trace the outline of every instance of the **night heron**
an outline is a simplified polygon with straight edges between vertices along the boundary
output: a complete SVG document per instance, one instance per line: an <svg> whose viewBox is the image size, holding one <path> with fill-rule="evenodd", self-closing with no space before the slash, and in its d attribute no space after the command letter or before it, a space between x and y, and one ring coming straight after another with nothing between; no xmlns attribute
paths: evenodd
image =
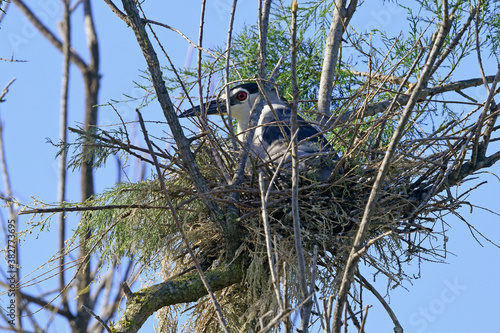
<svg viewBox="0 0 500 333"><path fill-rule="evenodd" d="M291 162L290 148L291 128L291 108L279 97L276 90L266 92L267 101L262 109L249 149L252 155L266 164L270 163L277 165L283 159L282 165L286 168ZM334 162L338 157L326 138L319 128L298 115L297 120L298 133L297 131L299 166L303 170L313 170L317 180L325 181L329 178L334 168ZM245 132L249 129L249 122L252 108L259 94L259 88L257 83L244 83L230 89L229 96L231 115L237 122L237 133L238 139L242 140ZM205 105L205 111L206 115L215 114L227 115L226 100L226 94L221 94L219 98L212 100ZM200 114L200 105L183 112L179 117L191 117Z"/></svg>

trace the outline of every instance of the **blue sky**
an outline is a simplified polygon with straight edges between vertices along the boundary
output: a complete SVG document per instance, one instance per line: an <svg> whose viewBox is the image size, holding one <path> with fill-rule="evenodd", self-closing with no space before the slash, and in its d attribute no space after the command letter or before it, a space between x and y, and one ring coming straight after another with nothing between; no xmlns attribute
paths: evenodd
<svg viewBox="0 0 500 333"><path fill-rule="evenodd" d="M56 148L45 141L47 137L57 142L59 131L59 116L60 82L62 67L60 53L39 34L12 5L0 26L0 57L27 60L19 63L0 62L0 89L13 78L17 78L0 109L0 116L3 123L7 158L14 194L21 202L30 202L31 195L50 203L56 201L57 171ZM390 292L389 300L406 332L495 331L500 288L498 284L500 250L479 237L483 247L476 242L463 222L451 215L445 219L449 226L446 264L424 263L420 266L421 277ZM142 93L132 81L143 83L139 72L147 67L131 30L115 16L101 0L93 2L101 53L101 79L100 103L124 99L123 94L140 97ZM166 5L161 2L146 2L145 8L148 18L166 23L179 29L193 41L197 41L200 1L189 0ZM361 11L357 13L351 23L357 30L374 29L387 30L393 37L406 27L405 12L373 2L365 2ZM30 235L21 243L23 274L33 271L55 253L56 223L47 232ZM209 1L206 14L204 47L211 47L224 44L227 38L228 19L232 0ZM473 205L482 206L495 211L499 210L499 181L492 173L500 174L498 165L481 174L478 179L464 184L458 191L463 191L484 180L489 182L470 195L469 200ZM478 208L463 207L460 212L464 218L495 242L500 243L500 217ZM188 43L175 33L158 28L157 33L177 67L184 66L189 49ZM72 65L69 126L74 126L83 120L82 80L79 71ZM63 12L58 0L29 1L30 6L54 32ZM373 300L368 316L368 332L391 331L390 320L377 301ZM244 25L256 23L257 1L240 1L235 22L235 32ZM116 163L111 160L105 168L96 172L96 192L112 186L116 180ZM87 59L82 24L81 8L73 16L73 40L76 49ZM69 175L67 200L79 201L79 173ZM118 104L117 109L125 120L134 121L137 102ZM472 61L461 69L456 79L479 77L478 65ZM118 123L113 109L102 107L98 119L101 125ZM142 111L146 119L164 120L159 107L154 102ZM485 61L487 75L495 74L497 66L493 58ZM137 174L132 163L126 171L130 181L137 180ZM476 89L474 93L478 101L486 99L484 89ZM30 217L22 216L19 220L19 228L25 228ZM69 216L70 229L75 228L79 216ZM384 280L376 281L379 291L385 295ZM419 269L415 261L408 270L417 273ZM2 208L2 216L6 219L8 209ZM161 134L163 124L153 128ZM144 327L140 332L150 332L150 327ZM493 148L500 149L498 143ZM0 188L4 191L3 181Z"/></svg>

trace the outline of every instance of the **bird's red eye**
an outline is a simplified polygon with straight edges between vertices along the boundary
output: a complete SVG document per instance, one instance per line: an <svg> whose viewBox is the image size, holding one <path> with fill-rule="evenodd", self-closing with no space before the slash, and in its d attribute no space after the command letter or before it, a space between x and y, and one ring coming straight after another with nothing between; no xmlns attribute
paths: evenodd
<svg viewBox="0 0 500 333"><path fill-rule="evenodd" d="M243 91L242 91L238 93L237 94L236 96L239 101L242 101L246 99L247 97L247 93Z"/></svg>

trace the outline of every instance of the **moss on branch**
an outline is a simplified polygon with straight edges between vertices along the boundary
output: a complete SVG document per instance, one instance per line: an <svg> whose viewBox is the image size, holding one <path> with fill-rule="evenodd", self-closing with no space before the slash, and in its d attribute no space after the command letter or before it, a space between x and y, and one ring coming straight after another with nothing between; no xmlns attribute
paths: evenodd
<svg viewBox="0 0 500 333"><path fill-rule="evenodd" d="M123 315L116 324L112 326L112 331L126 333L137 332L148 318L155 312L163 307L175 304L194 302L208 293L197 273L192 273L146 288L142 289L134 293L127 297L126 308ZM206 272L205 275L213 291L217 291L232 285L241 281L243 277L243 271L240 263L236 263L227 267Z"/></svg>

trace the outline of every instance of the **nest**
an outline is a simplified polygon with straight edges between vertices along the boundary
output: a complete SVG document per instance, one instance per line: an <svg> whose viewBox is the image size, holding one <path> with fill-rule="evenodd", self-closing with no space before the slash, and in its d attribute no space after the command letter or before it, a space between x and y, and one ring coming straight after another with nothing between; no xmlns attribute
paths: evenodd
<svg viewBox="0 0 500 333"><path fill-rule="evenodd" d="M390 284L397 285L407 278L403 264L414 259L442 260L442 230L434 231L443 211L457 208L461 202L453 201L445 204L436 197L430 201L426 196L433 183L421 181L424 176L428 181L431 170L438 171L431 161L406 157L401 153L392 165L370 225L369 238L372 242L363 257L364 262L389 277ZM318 183L304 174L300 176L299 208L302 242L309 274L316 267L316 286L320 295L335 295L355 235L374 181L379 160L366 157L362 163L353 164L342 159L337 163L343 163L343 171L332 177L328 184ZM225 184L224 176L212 158L210 148L197 150L197 162L211 189L211 196L225 212L230 205L235 205L240 212L239 227L241 242L236 255L246 262L243 282L216 293L229 325L242 331L251 331L257 327L259 319L272 319L276 314L278 307L272 286L262 216L262 197L256 177L247 175L241 187L229 189ZM291 307L299 303L298 272L292 216L290 175L283 171L274 183L267 205L267 212L277 272L282 284L286 287L285 295ZM224 239L207 209L193 196L190 202L178 208L187 234L203 268L210 269L228 262L224 244ZM218 324L208 297L200 299L195 305L165 308L159 313L161 332L177 331L176 326L178 316L186 310L192 315L186 324L186 331L218 332ZM175 248L167 246L163 260L164 279L170 279L193 269L191 259L177 237ZM186 201L186 193L195 193L186 176L180 172L168 178L168 182L177 184L182 178L185 188L176 192L175 202ZM229 202L229 193L236 190L239 194L237 202ZM267 185L273 174L268 173Z"/></svg>

